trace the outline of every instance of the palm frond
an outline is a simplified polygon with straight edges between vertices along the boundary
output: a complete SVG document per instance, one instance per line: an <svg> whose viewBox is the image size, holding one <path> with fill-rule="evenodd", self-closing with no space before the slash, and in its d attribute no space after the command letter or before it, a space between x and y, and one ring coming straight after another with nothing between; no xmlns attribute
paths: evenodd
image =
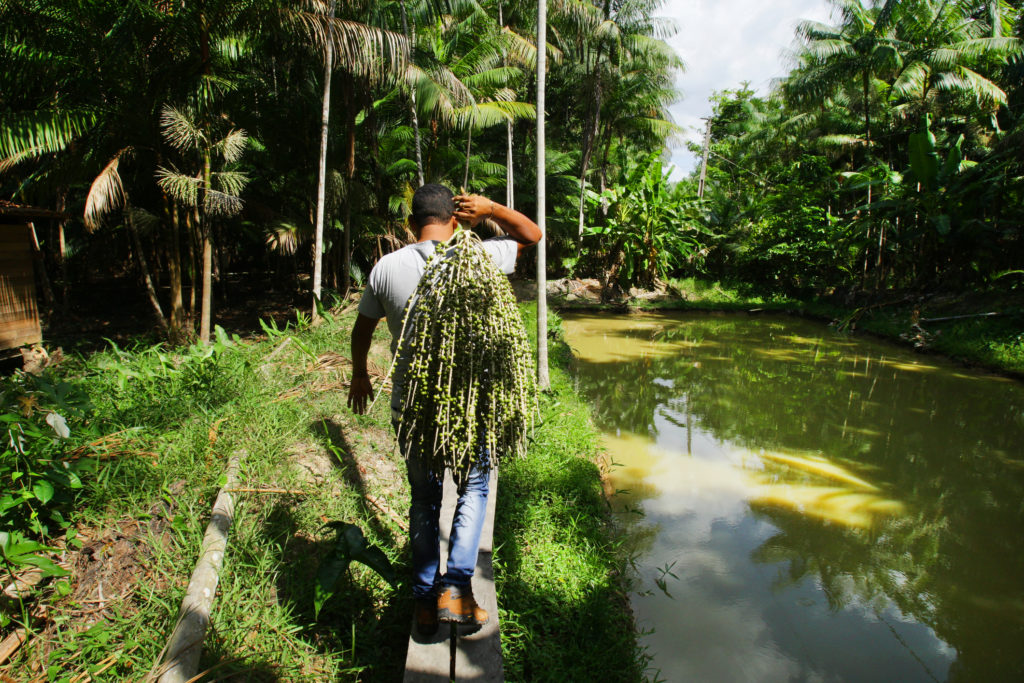
<svg viewBox="0 0 1024 683"><path fill-rule="evenodd" d="M201 182L198 177L190 176L180 173L173 169L158 167L156 174L158 186L178 201L187 206L196 206L198 202L198 192Z"/></svg>
<svg viewBox="0 0 1024 683"><path fill-rule="evenodd" d="M939 90L957 92L972 97L982 104L992 104L1005 105L1007 101L1006 93L990 80L972 70L965 67L959 67L956 71L941 73L935 80L935 87Z"/></svg>
<svg viewBox="0 0 1024 683"><path fill-rule="evenodd" d="M287 222L282 222L267 231L265 238L265 243L270 250L282 255L290 256L295 254L299 245L306 241L306 231L293 223Z"/></svg>
<svg viewBox="0 0 1024 683"><path fill-rule="evenodd" d="M247 133L241 129L233 129L214 146L214 151L221 154L226 163L232 163L239 160L247 145L248 139Z"/></svg>
<svg viewBox="0 0 1024 683"><path fill-rule="evenodd" d="M220 171L212 174L212 182L221 192L234 196L240 196L245 187L249 183L249 178L245 173L233 171Z"/></svg>
<svg viewBox="0 0 1024 683"><path fill-rule="evenodd" d="M38 147L34 147L10 156L6 158L0 159L0 174L8 172L24 161L40 156L45 153L45 149Z"/></svg>
<svg viewBox="0 0 1024 683"><path fill-rule="evenodd" d="M104 168L91 184L86 200L84 215L84 223L89 231L95 230L100 224L104 216L124 204L125 196L123 186L118 170L122 149Z"/></svg>
<svg viewBox="0 0 1024 683"><path fill-rule="evenodd" d="M468 88L479 90L501 88L506 86L513 80L523 75L519 68L510 66L500 67L488 69L474 73L461 79L463 84Z"/></svg>
<svg viewBox="0 0 1024 683"><path fill-rule="evenodd" d="M235 215L240 212L243 207L243 202L239 197L209 188L204 192L204 213L211 215L230 216Z"/></svg>
<svg viewBox="0 0 1024 683"><path fill-rule="evenodd" d="M96 115L90 112L76 112L48 110L30 112L6 113L0 116L0 160L31 153L37 155L56 152L64 149L71 141L85 133L96 121Z"/></svg>
<svg viewBox="0 0 1024 683"><path fill-rule="evenodd" d="M862 146L866 143L863 137L854 135L838 134L828 134L816 138L817 143L825 147L853 147Z"/></svg>
<svg viewBox="0 0 1024 683"><path fill-rule="evenodd" d="M205 133L193 120L192 112L182 110L170 105L165 105L161 113L160 123L166 140L174 148L183 151L193 149L199 149L207 143L207 139Z"/></svg>
<svg viewBox="0 0 1024 683"><path fill-rule="evenodd" d="M892 85L892 92L899 97L908 97L923 94L928 79L931 73L929 66L921 61L915 61L904 68Z"/></svg>

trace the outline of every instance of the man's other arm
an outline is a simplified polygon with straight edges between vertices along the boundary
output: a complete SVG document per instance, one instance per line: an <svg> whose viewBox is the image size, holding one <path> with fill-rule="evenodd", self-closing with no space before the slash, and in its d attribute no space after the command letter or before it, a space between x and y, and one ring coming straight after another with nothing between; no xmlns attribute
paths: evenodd
<svg viewBox="0 0 1024 683"><path fill-rule="evenodd" d="M351 355L353 368L347 405L357 414L365 413L367 405L367 400L373 400L373 391L367 368L367 357L372 340L372 336L379 320L358 313L351 335Z"/></svg>

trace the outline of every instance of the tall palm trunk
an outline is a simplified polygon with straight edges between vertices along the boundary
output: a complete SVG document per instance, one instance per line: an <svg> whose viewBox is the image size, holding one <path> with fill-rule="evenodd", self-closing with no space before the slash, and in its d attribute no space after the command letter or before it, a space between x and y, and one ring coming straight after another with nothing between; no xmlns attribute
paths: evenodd
<svg viewBox="0 0 1024 683"><path fill-rule="evenodd" d="M321 298L321 291L324 219L325 210L326 162L329 127L331 80L333 65L333 30L329 25L326 39L321 126L321 138L318 177L315 240L313 252L313 273L312 292L313 296L311 317L314 322L319 321L319 311L317 305ZM332 0L329 11L329 18L333 21L336 1Z"/></svg>
<svg viewBox="0 0 1024 683"><path fill-rule="evenodd" d="M181 257L181 242L180 238L181 230L179 209L176 200L172 205L171 228L169 232L168 257L168 268L170 292L170 334L172 343L179 343L185 338L185 315L183 301L183 277Z"/></svg>
<svg viewBox="0 0 1024 683"><path fill-rule="evenodd" d="M353 189L356 158L356 118L358 111L354 79L349 76L346 80L347 126L346 155L347 159L346 168L346 195L341 278L340 290L346 295L349 291L351 282L352 205L354 194Z"/></svg>
<svg viewBox="0 0 1024 683"><path fill-rule="evenodd" d="M506 176L506 206L513 210L515 205L514 196L514 179L513 138L513 123L510 119L507 123Z"/></svg>
<svg viewBox="0 0 1024 683"><path fill-rule="evenodd" d="M536 272L537 292L537 375L538 387L542 390L547 390L550 386L548 362L547 328L546 273L546 174L545 131L546 31L547 0L538 0L537 38L537 173L537 224L541 232L541 238L537 245L537 268Z"/></svg>
<svg viewBox="0 0 1024 683"><path fill-rule="evenodd" d="M465 162L463 182L462 185L463 191L468 192L469 190L468 185L470 165L471 148L473 127L472 121L470 121L467 130L467 140L465 156Z"/></svg>
<svg viewBox="0 0 1024 683"><path fill-rule="evenodd" d="M410 116L414 133L415 149L415 156L419 186L425 185L421 147L420 131L419 130L415 87L410 87L409 102ZM415 39L414 30L412 33L407 18L406 4L405 0L400 1L403 31L409 44L410 56L411 62L415 44Z"/></svg>
<svg viewBox="0 0 1024 683"><path fill-rule="evenodd" d="M164 231L164 236L170 294L170 309L168 337L172 344L177 344L183 341L186 336L183 331L185 314L183 303L183 278L180 246L180 216L177 200L171 200L163 190L161 194L164 216L168 229Z"/></svg>
<svg viewBox="0 0 1024 683"><path fill-rule="evenodd" d="M578 238L582 243L584 223L584 213L585 179L593 149L597 142L600 126L600 117L602 90L600 72L600 62L603 45L599 45L594 65L593 76L595 81L594 92L594 113L591 127L584 139L582 154L580 177L580 190L578 206Z"/></svg>
<svg viewBox="0 0 1024 683"><path fill-rule="evenodd" d="M65 229L67 223L66 219L62 219L58 220L56 225L58 234L58 271L61 282L61 306L66 309L69 304L69 281L67 271L67 255ZM67 200L67 186L61 186L57 194L57 211L64 213L66 208Z"/></svg>
<svg viewBox="0 0 1024 683"><path fill-rule="evenodd" d="M513 142L513 122L511 118L507 122L506 174L506 199L505 203L508 208L514 209L514 195ZM504 26L503 13L503 6L501 2L498 2L497 6L499 26ZM503 56L502 65L506 66L507 62Z"/></svg>
<svg viewBox="0 0 1024 683"><path fill-rule="evenodd" d="M209 149L203 151L203 189L201 190L198 203L203 206L201 228L202 252L202 292L200 322L200 343L209 345L212 311L212 239L211 218L205 206L206 194L206 188L210 188L212 179L211 156Z"/></svg>

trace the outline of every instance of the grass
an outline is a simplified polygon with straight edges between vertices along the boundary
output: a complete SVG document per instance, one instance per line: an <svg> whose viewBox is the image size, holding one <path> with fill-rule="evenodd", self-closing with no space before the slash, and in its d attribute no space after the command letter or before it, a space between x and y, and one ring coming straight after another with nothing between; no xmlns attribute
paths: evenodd
<svg viewBox="0 0 1024 683"><path fill-rule="evenodd" d="M59 681L87 675L112 681L141 679L152 668L173 626L229 456L245 450L240 479L247 488L273 487L302 493L240 493L200 668L209 680L235 676L247 680L400 680L412 605L407 585L390 586L369 569L355 563L335 596L315 619L312 593L319 561L331 548L334 534L322 529L326 519L353 522L392 560L400 577L408 576L408 542L397 521L407 516L408 492L402 460L394 451L386 397L367 416L354 416L346 407L348 336L355 313L346 313L313 328L302 325L254 341L220 336L213 348L171 352L157 347L114 349L69 361L60 372L92 396L92 422L110 437L104 458L81 490L69 517L79 536L73 543L51 538L75 566L70 590L62 596L51 581L37 600L47 606L47 620L37 622L34 635L0 671L9 676ZM495 558L508 680L568 680L594 677L639 680L642 665L620 576L623 564L593 459L596 441L586 408L574 394L565 373L566 349L553 341L553 391L542 398L542 415L528 458L510 465L501 473ZM378 327L370 362L387 367L387 331ZM367 494L385 502L392 515L367 503Z"/></svg>
<svg viewBox="0 0 1024 683"><path fill-rule="evenodd" d="M576 394L567 373L569 353L558 332L558 319L551 319L551 390L541 396L541 417L527 459L512 462L502 470L495 526L495 569L502 623L502 643L506 677L510 680L564 681L569 680L641 680L645 660L637 644L632 617L625 594L622 570L626 560L611 520L594 457L597 447L597 433L589 417L589 409ZM536 330L535 311L525 308L528 330Z"/></svg>

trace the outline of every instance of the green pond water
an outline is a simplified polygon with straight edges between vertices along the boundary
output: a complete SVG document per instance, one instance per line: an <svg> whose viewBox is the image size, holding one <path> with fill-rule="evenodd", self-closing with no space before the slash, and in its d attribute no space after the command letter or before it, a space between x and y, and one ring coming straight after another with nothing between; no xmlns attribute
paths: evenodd
<svg viewBox="0 0 1024 683"><path fill-rule="evenodd" d="M567 314L564 325L579 388L590 401L610 461L614 509L627 530L637 570L631 601L655 670L668 681L1024 681L1024 385L875 341L841 336L822 325L794 318L691 314L625 316Z"/></svg>

